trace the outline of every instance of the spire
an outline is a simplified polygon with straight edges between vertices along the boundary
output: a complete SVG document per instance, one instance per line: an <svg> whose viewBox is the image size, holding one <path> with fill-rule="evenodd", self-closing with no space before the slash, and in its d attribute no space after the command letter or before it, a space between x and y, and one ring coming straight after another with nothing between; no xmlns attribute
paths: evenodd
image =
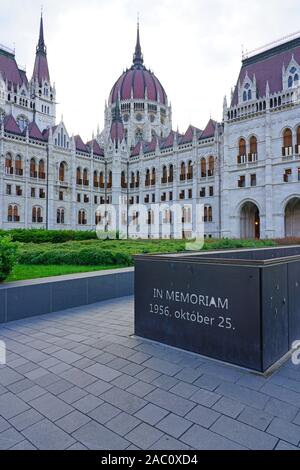
<svg viewBox="0 0 300 470"><path fill-rule="evenodd" d="M125 134L125 132L121 113L120 108L120 103L119 98L118 96L116 103L112 118L112 122L110 134L112 142L115 144L116 149L118 149L119 144L123 141Z"/></svg>
<svg viewBox="0 0 300 470"><path fill-rule="evenodd" d="M116 103L113 115L113 122L119 122L123 123L123 122L120 109L120 101L118 96Z"/></svg>
<svg viewBox="0 0 300 470"><path fill-rule="evenodd" d="M143 61L143 56L141 48L140 39L139 19L138 17L137 28L137 38L134 56L133 57L133 62L134 66L138 67L143 65L144 59Z"/></svg>
<svg viewBox="0 0 300 470"><path fill-rule="evenodd" d="M41 53L46 54L46 48L44 40L44 36L43 19L43 14L41 13L40 25L39 38L37 49L37 53Z"/></svg>
<svg viewBox="0 0 300 470"><path fill-rule="evenodd" d="M47 59L47 52L44 39L43 17L41 13L40 25L39 38L38 44L36 50L36 56L33 74L33 79L38 81L39 85L41 86L44 80L50 83L50 77Z"/></svg>

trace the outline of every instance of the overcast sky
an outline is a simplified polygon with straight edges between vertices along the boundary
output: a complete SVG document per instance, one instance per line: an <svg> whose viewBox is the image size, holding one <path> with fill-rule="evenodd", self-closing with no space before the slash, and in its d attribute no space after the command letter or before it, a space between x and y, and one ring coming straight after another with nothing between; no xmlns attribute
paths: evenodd
<svg viewBox="0 0 300 470"><path fill-rule="evenodd" d="M251 50L300 29L300 19L299 0L251 0L247 2L239 0L42 0L0 0L0 43L16 48L16 57L19 64L26 66L27 74L31 77L38 34L40 11L43 2L45 33L51 78L56 84L58 103L57 120L63 115L69 133L80 133L85 140L91 137L98 125L103 126L104 105L115 82L124 69L131 66L135 43L137 11L141 13L141 42L146 66L152 69L163 84L173 108L173 126L184 132L190 123L203 129L210 117L221 119L224 94L229 96L231 87L236 83L241 62L242 48Z"/></svg>

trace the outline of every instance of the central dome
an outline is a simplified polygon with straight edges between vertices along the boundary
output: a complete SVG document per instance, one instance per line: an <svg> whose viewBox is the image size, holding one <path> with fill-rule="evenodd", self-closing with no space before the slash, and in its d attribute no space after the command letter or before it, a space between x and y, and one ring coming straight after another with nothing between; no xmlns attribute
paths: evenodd
<svg viewBox="0 0 300 470"><path fill-rule="evenodd" d="M139 28L138 26L136 47L133 59L133 64L130 69L125 71L117 81L113 87L110 94L109 101L110 105L115 104L117 100L124 101L132 99L139 100L146 100L156 102L166 106L168 101L166 93L160 82L154 74L144 66L144 62L140 42Z"/></svg>

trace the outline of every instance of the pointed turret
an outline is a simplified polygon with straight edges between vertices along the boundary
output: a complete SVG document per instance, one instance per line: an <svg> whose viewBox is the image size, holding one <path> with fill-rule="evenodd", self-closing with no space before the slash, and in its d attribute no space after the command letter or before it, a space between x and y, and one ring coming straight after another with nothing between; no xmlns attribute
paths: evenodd
<svg viewBox="0 0 300 470"><path fill-rule="evenodd" d="M142 67L144 62L141 48L140 39L139 21L138 19L137 28L137 38L134 56L133 57L133 63L136 68Z"/></svg>
<svg viewBox="0 0 300 470"><path fill-rule="evenodd" d="M123 122L122 117L120 110L120 106L119 99L118 97L113 114L111 129L110 134L112 142L115 144L116 148L118 148L119 144L123 141L125 134Z"/></svg>
<svg viewBox="0 0 300 470"><path fill-rule="evenodd" d="M50 77L47 59L47 52L44 40L43 15L41 15L40 25L39 38L37 47L36 52L36 56L33 74L33 79L37 80L40 86L45 81L50 83Z"/></svg>

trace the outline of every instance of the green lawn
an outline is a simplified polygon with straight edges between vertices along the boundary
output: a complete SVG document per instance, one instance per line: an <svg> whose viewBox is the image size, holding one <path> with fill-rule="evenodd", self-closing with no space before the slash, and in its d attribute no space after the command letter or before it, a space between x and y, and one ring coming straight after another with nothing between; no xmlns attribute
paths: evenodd
<svg viewBox="0 0 300 470"><path fill-rule="evenodd" d="M43 278L47 277L56 276L79 273L92 272L101 270L116 269L124 266L93 266L59 265L19 265L21 264L15 266L13 271L6 281L7 282L12 282L21 280L25 280Z"/></svg>

